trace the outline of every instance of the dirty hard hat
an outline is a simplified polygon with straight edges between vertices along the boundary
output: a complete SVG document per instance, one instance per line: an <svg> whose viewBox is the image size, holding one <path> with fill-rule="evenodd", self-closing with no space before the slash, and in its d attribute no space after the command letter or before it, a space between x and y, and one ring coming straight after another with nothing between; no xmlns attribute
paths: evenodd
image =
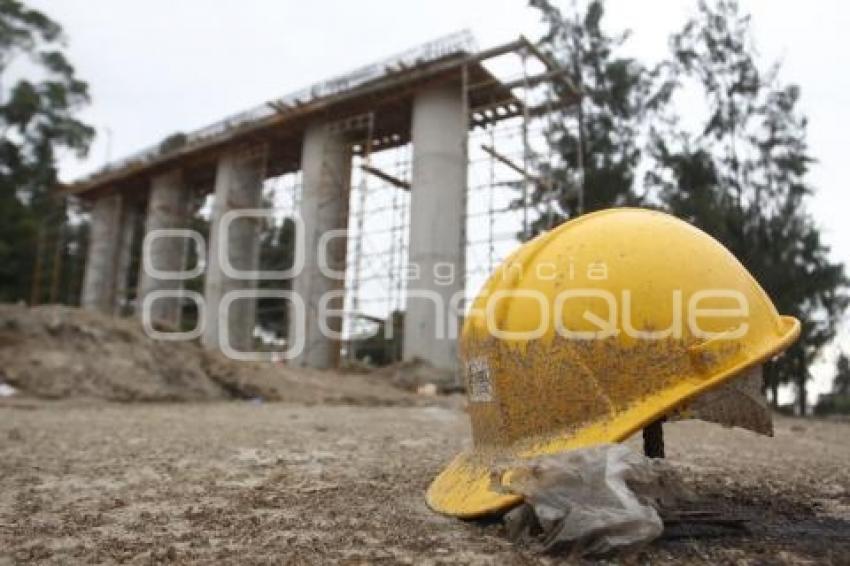
<svg viewBox="0 0 850 566"><path fill-rule="evenodd" d="M521 246L493 273L473 303L465 322L460 343L461 367L468 391L473 447L457 456L434 480L427 493L428 506L443 514L471 518L502 511L520 502L518 496L500 488L510 483L511 465L525 459L599 443L621 441L661 417L682 408L698 395L716 388L783 351L798 337L800 324L794 317L780 316L767 294L730 252L706 233L669 215L642 209L612 209L577 218Z"/></svg>

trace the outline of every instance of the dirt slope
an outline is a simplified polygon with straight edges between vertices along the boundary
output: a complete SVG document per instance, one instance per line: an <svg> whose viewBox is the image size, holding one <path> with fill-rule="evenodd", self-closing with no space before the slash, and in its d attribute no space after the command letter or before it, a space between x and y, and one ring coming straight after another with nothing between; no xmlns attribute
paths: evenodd
<svg viewBox="0 0 850 566"><path fill-rule="evenodd" d="M176 401L202 401L253 398L311 403L387 404L408 404L416 402L416 397L390 387L388 379L368 375L327 373L289 368L280 364L238 363L204 350L195 342L156 341L147 337L138 322L132 319L118 319L67 307L49 306L30 308L20 305L0 305L0 380L18 389L25 395L49 399L88 398L127 402Z"/></svg>

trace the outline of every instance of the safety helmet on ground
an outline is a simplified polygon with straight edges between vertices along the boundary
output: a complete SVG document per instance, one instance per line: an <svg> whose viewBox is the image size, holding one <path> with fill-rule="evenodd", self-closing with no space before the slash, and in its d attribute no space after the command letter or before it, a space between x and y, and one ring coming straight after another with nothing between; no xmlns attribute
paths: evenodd
<svg viewBox="0 0 850 566"><path fill-rule="evenodd" d="M510 482L511 465L521 460L604 442L620 442L655 420L680 409L697 396L714 389L780 353L798 337L800 325L794 317L780 316L768 296L735 257L716 240L693 226L664 213L640 209L611 209L577 218L521 246L491 276L472 305L464 324L460 346L460 369L466 382L474 447L458 455L432 483L425 498L432 509L448 515L471 518L505 510L520 502L519 496L499 488Z"/></svg>

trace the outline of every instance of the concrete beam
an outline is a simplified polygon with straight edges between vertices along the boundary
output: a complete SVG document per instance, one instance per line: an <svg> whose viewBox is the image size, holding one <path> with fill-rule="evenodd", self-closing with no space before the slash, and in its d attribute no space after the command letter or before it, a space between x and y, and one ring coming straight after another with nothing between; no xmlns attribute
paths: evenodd
<svg viewBox="0 0 850 566"><path fill-rule="evenodd" d="M126 291L126 285L129 266L134 223L132 218L133 208L122 195L114 194L97 200L91 213L88 249L81 300L81 306L87 310L97 311L107 314L117 314Z"/></svg>
<svg viewBox="0 0 850 566"><path fill-rule="evenodd" d="M453 297L464 290L464 274L465 262L464 233L467 175L467 144L466 115L461 87L454 82L433 87L418 94L414 101L412 131L413 153L409 260L418 277L410 277L404 328L404 356L406 360L421 359L441 369L454 370L457 365L456 340L447 337L447 330L453 319L451 311ZM453 277L449 283L446 274L451 271Z"/></svg>
<svg viewBox="0 0 850 566"><path fill-rule="evenodd" d="M190 192L184 187L181 171L176 170L154 177L152 181L145 222L145 233L146 237L159 230L185 229L188 225L189 217L188 204L190 200ZM182 288L182 281L178 280L161 279L154 277L151 268L161 271L178 272L184 270L188 239L173 237L150 238L149 252L150 266L144 262L144 254L141 262L137 298L137 315L141 318L144 299L153 292L167 290L178 290ZM179 328L181 317L181 301L176 298L159 298L150 305L150 319L155 325L175 329Z"/></svg>
<svg viewBox="0 0 850 566"><path fill-rule="evenodd" d="M327 293L343 290L347 248L347 237L335 237L324 243L324 250L320 250L321 238L332 230L346 229L348 225L349 196L351 173L351 145L346 141L344 132L333 130L324 124L317 124L308 128L305 134L302 157L303 186L300 212L304 225L304 242L305 260L303 268L293 281L293 291L304 301L306 312L305 328L299 328L294 316L290 316L289 337L304 333L304 347L293 363L297 365L323 369L336 367L339 363L340 341L325 334L318 325L320 301ZM342 320L338 317L325 317L329 329L338 333L342 328ZM327 309L341 310L343 306L342 292L326 304ZM340 274L337 278L319 270L319 257L323 251L326 258L326 268Z"/></svg>
<svg viewBox="0 0 850 566"><path fill-rule="evenodd" d="M219 160L216 173L215 190L209 240L209 254L205 279L206 325L203 340L205 347L212 349L220 349L223 343L223 325L227 324L228 341L231 348L240 351L252 351L253 336L256 320L256 299L244 298L233 301L224 317L220 316L220 306L229 292L241 290L255 290L257 280L235 278L223 271L220 256L225 255L234 269L244 271L258 270L259 261L259 236L261 219L245 217L234 220L226 231L222 231L222 222L228 213L236 210L259 208L262 202L262 191L265 174L265 151L262 147L225 153Z"/></svg>

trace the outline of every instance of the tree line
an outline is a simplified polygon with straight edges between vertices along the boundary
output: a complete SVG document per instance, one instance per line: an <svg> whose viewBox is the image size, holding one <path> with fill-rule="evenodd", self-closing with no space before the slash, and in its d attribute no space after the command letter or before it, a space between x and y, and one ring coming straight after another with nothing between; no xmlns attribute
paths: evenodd
<svg viewBox="0 0 850 566"><path fill-rule="evenodd" d="M530 0L530 7L539 13L547 30L537 45L569 71L582 96L578 108L561 110L545 134L557 157L552 163L541 164L539 173L558 187L557 207L542 212L551 191L539 186L533 189L531 199L542 211L529 237L552 225L580 214L615 206L641 206L663 209L703 229L723 243L741 261L765 289L781 313L793 315L802 321L802 337L783 355L765 364L765 386L776 405L780 384L794 384L798 412L805 413L811 365L836 334L840 317L848 303L845 266L834 261L806 204L815 191L806 178L814 160L807 145L807 120L800 108L801 87L781 81L779 65L764 67L756 55L750 18L734 0L698 1L694 16L669 38L669 52L662 61L651 64L628 56L628 32L612 33L604 29L605 3L598 0L564 11L549 0ZM683 92L698 93L705 106L704 118L694 125L683 119L682 106L676 102ZM568 96L567 86L555 84L553 97Z"/></svg>

